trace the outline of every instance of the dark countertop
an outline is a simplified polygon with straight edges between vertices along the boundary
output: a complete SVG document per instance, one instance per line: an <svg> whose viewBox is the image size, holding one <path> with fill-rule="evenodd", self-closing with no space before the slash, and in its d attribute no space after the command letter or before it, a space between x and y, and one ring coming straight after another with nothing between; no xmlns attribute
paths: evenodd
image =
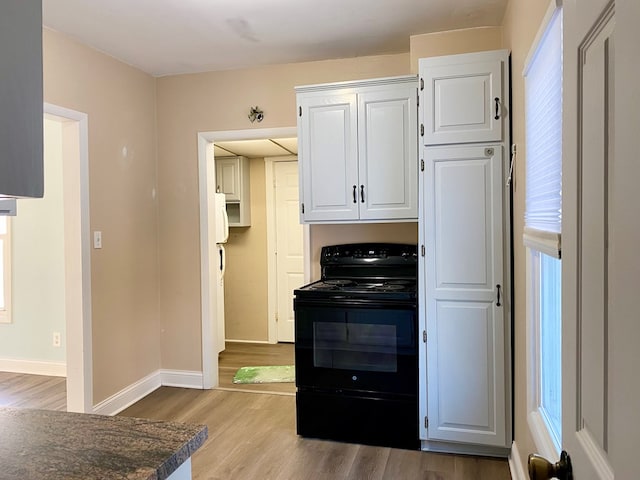
<svg viewBox="0 0 640 480"><path fill-rule="evenodd" d="M203 444L207 437L207 427L203 425L193 425L127 417L95 415L31 409L0 408L0 479L5 480L48 480L52 479L85 480L93 479L162 480L167 478Z"/></svg>

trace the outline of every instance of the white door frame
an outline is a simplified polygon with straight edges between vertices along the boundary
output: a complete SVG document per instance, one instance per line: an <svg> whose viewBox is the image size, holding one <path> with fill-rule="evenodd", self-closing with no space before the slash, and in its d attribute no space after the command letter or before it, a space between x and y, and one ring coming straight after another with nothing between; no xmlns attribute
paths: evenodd
<svg viewBox="0 0 640 480"><path fill-rule="evenodd" d="M298 161L298 157L294 154L289 156L275 157L269 157L265 158L265 178L267 229L268 294L268 343L277 343L277 323L276 319L277 305L277 257L276 253L277 247L276 237L275 200L274 190L275 172L275 163L289 161ZM304 224L303 229L304 274L304 283L310 283L310 265L309 224Z"/></svg>
<svg viewBox="0 0 640 480"><path fill-rule="evenodd" d="M217 340L217 331L214 316L216 301L212 288L212 280L215 276L214 265L209 249L209 239L213 232L213 227L209 221L209 211L213 208L211 204L213 198L207 192L215 192L215 168L213 168L214 156L212 144L218 141L227 141L250 140L270 138L287 138L297 136L297 127L283 127L275 128L199 132L197 136L198 142L198 165L199 187L201 276L201 307L202 389L210 389L216 387L219 383L218 370ZM309 257L308 250L305 250L305 258ZM305 270L305 278L309 273Z"/></svg>
<svg viewBox="0 0 640 480"><path fill-rule="evenodd" d="M78 155L71 165L73 172L70 187L65 179L65 196L71 195L71 201L80 209L74 214L75 219L71 224L72 231L70 236L65 225L65 250L70 247L73 257L65 260L66 321L67 411L86 413L93 413L93 386L91 294L91 252L90 229L88 129L88 114L47 103L43 103L43 114L61 118L63 122L73 122L77 131Z"/></svg>

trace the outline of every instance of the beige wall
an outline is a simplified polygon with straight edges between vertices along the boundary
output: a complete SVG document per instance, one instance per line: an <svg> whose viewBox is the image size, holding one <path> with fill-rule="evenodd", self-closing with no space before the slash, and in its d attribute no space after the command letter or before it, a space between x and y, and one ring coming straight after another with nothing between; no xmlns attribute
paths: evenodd
<svg viewBox="0 0 640 480"><path fill-rule="evenodd" d="M518 152L517 164L515 168L513 218L515 270L514 274L515 308L514 335L514 433L519 452L524 457L520 459L526 472L527 454L536 450L527 425L526 382L526 338L525 325L526 321L525 302L525 251L522 241L524 209L525 169L524 100L524 85L522 74L524 63L549 3L536 0L510 0L504 20L504 47L511 50L512 66L512 142L517 144Z"/></svg>
<svg viewBox="0 0 640 480"><path fill-rule="evenodd" d="M162 368L200 371L201 365L200 344L199 213L196 137L199 131L220 131L255 128L291 127L296 125L294 86L408 74L417 68L417 56L435 55L501 48L501 28L491 27L411 37L412 53L269 66L252 69L165 77L158 79L158 174L160 194L160 292L163 335L162 354ZM417 242L417 226L413 224L397 225L371 225L313 226L311 233L313 276L318 277L317 266L320 247L326 244L361 241L398 241ZM266 320L260 328L234 330L234 325L228 325L229 339L243 331L243 338L267 341ZM225 299L230 320L241 313L235 308L244 301L242 292L229 287ZM259 125L248 123L247 114L251 105L258 105L265 111L265 120ZM247 271L228 274L230 282L250 281ZM266 297L266 292L255 292L261 299Z"/></svg>
<svg viewBox="0 0 640 480"><path fill-rule="evenodd" d="M200 267L198 174L197 161L197 133L203 131L220 131L259 128L294 127L296 123L295 86L300 85L390 76L403 75L409 73L409 54L381 56L270 66L238 71L215 72L159 78L157 83L158 135L158 171L160 211L159 238L161 255L160 260L160 311L162 322L162 368L201 371ZM265 111L265 120L258 125L250 123L247 117L249 107L259 105ZM239 274L246 284L252 274L250 269ZM261 331L262 340L266 340L266 320ZM241 300L228 298L230 304ZM257 182L251 178L252 190ZM257 220L252 214L252 225Z"/></svg>
<svg viewBox="0 0 640 480"><path fill-rule="evenodd" d="M320 256L320 250L322 246L336 244L366 242L384 242L417 244L418 238L417 222L407 223L367 224L311 225L310 230L312 258L311 257L312 270L311 275L313 280L320 279L320 270L319 266Z"/></svg>
<svg viewBox="0 0 640 480"><path fill-rule="evenodd" d="M226 338L234 340L257 341L268 341L267 276L267 233L266 208L265 162L261 157L249 160L250 169L251 227L231 227L228 242L225 246L227 255L225 278L225 316Z"/></svg>
<svg viewBox="0 0 640 480"><path fill-rule="evenodd" d="M410 39L410 55L411 73L418 73L418 59L423 58L437 56L458 54L500 49L502 48L502 27L479 27L411 36Z"/></svg>
<svg viewBox="0 0 640 480"><path fill-rule="evenodd" d="M94 405L160 368L160 325L158 320L157 219L157 203L152 194L156 179L155 78L77 43L58 33L44 29L44 100L49 103L87 113L89 136L90 215L91 229L103 231L103 249L91 251L92 310Z"/></svg>
<svg viewBox="0 0 640 480"><path fill-rule="evenodd" d="M294 86L300 85L399 75L417 71L417 59L421 57L502 48L512 48L514 63L514 141L523 146L521 66L546 4L531 0L511 0L503 26L447 32L411 37L411 53L272 66L243 70L154 78L78 44L57 33L45 29L44 42L45 101L89 114L91 229L103 231L104 249L92 251L94 366L94 404L160 368L201 371L199 218L196 132L296 126ZM524 415L524 276L523 250L520 243L524 180L522 162L516 172L515 214L516 296L516 438L523 453L532 449ZM318 225L311 227L312 263L316 266L321 245L355 241L417 241L417 224L374 225ZM258 245L261 241L260 216L256 214L253 227L233 233L231 243L244 242ZM247 112L251 105L259 105L265 112L265 120L259 125L248 123ZM264 182L252 181L252 196L264 198ZM255 338L266 339L266 330L255 329ZM156 167L158 200L151 194L156 184ZM266 300L266 292L256 291L258 297ZM252 281L238 272L239 281Z"/></svg>

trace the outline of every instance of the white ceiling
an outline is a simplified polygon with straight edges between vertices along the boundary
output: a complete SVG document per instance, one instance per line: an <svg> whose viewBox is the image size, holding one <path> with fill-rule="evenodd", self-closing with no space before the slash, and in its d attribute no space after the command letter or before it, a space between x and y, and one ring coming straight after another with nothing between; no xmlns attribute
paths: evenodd
<svg viewBox="0 0 640 480"><path fill-rule="evenodd" d="M83 43L154 76L247 68L254 66L405 52L409 52L409 39L411 35L479 26L501 25L507 0L43 0L43 22L46 27L65 33ZM284 139L216 143L215 157L241 155L249 158L297 154L297 143L295 139Z"/></svg>
<svg viewBox="0 0 640 480"><path fill-rule="evenodd" d="M248 158L256 158L280 156L297 155L297 138L280 138L276 139L268 139L216 142L214 145L214 158L233 156L244 156Z"/></svg>
<svg viewBox="0 0 640 480"><path fill-rule="evenodd" d="M501 24L507 0L43 0L43 22L45 26L72 36L81 42L155 76L246 68L254 66L405 52L409 51L410 35L478 26L493 26Z"/></svg>

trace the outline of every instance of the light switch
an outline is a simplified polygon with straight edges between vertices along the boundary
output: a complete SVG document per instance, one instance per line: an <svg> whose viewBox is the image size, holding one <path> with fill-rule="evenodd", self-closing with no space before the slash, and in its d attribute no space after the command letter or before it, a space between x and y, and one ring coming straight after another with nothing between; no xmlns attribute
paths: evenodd
<svg viewBox="0 0 640 480"><path fill-rule="evenodd" d="M101 231L94 231L94 235L93 244L94 249L101 249L102 247L102 235Z"/></svg>

